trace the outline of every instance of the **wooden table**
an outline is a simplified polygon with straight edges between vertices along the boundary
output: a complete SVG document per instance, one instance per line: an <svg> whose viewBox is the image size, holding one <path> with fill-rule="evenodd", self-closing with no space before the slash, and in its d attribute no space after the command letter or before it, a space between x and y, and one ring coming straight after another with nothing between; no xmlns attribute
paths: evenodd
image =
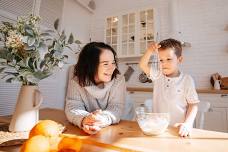
<svg viewBox="0 0 228 152"><path fill-rule="evenodd" d="M50 119L59 122L63 124L67 127L66 133L78 135L83 136L87 136L89 139L119 147L125 148L134 151L159 152L181 152L179 151L188 152L228 152L228 133L209 131L197 129L193 129L191 137L187 138L182 138L177 135L177 129L170 127L167 130L164 134L157 136L147 136L142 133L139 127L136 122L130 121L122 121L117 125L113 125L105 128L101 130L98 134L90 136L86 134L81 130L68 122L63 111L62 110L52 109L47 108L40 111L40 119ZM89 145L83 145L81 152L108 152L114 150L109 150ZM0 148L0 151L6 151L19 152L19 146Z"/></svg>

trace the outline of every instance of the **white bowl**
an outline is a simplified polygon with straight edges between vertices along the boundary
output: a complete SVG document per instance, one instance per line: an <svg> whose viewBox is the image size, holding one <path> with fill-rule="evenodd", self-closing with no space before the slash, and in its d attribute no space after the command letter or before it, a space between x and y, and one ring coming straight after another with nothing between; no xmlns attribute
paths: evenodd
<svg viewBox="0 0 228 152"><path fill-rule="evenodd" d="M168 127L170 118L169 113L155 113L147 112L149 111L145 108L143 107L139 107L135 109L136 113L136 118L139 125L144 134L149 135L158 135L163 133L167 128Z"/></svg>

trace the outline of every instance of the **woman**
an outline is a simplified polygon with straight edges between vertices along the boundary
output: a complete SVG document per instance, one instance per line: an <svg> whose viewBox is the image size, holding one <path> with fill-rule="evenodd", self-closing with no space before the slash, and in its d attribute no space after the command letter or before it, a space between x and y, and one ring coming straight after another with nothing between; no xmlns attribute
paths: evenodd
<svg viewBox="0 0 228 152"><path fill-rule="evenodd" d="M91 134L95 134L102 128L119 122L124 108L124 104L126 91L125 79L120 74L117 66L116 53L113 48L108 45L101 42L91 42L85 46L79 54L79 58L74 70L74 78L70 81L67 92L65 112L68 120L72 123L83 129L86 133Z"/></svg>

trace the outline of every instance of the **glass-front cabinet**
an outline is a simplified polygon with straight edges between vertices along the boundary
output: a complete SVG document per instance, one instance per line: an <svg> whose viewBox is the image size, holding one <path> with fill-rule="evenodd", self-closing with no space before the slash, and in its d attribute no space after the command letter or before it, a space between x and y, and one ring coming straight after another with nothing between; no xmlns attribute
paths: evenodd
<svg viewBox="0 0 228 152"><path fill-rule="evenodd" d="M121 43L122 47L121 50L121 54L126 56L127 55L134 54L135 52L135 34L136 36L135 27L135 13L130 13L132 14L128 14L122 15L122 26L121 24L122 31L122 35L121 39L122 39Z"/></svg>
<svg viewBox="0 0 228 152"><path fill-rule="evenodd" d="M140 27L139 31L140 35L140 53L143 54L145 50L152 41L154 41L154 36L155 38L154 33L155 35L154 31L153 16L153 11L152 9L148 9L150 10L140 11Z"/></svg>
<svg viewBox="0 0 228 152"><path fill-rule="evenodd" d="M134 57L141 56L144 52L150 43L155 40L155 36L156 36L155 32L154 15L154 10L152 9L146 9L144 10L143 10L132 12L122 14L106 18L106 20L105 39L106 43L110 44L118 53L119 58L120 57Z"/></svg>
<svg viewBox="0 0 228 152"><path fill-rule="evenodd" d="M116 16L112 17L107 18L106 23L106 43L107 43L112 46L114 50L117 50L118 40L117 42L118 36L118 17Z"/></svg>

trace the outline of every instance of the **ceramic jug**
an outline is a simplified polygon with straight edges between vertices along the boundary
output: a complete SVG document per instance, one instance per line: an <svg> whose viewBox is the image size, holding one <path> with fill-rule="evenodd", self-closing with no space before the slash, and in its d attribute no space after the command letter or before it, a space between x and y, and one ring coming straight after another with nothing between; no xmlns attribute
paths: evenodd
<svg viewBox="0 0 228 152"><path fill-rule="evenodd" d="M39 109L41 104L43 100L42 96L39 90L38 91L38 86L29 86L23 85L20 90L17 101L14 113L10 123L9 130L9 131L14 132L28 131L31 130L34 125L38 122L39 118Z"/></svg>
<svg viewBox="0 0 228 152"><path fill-rule="evenodd" d="M220 80L215 80L214 87L214 89L219 90L220 90Z"/></svg>

